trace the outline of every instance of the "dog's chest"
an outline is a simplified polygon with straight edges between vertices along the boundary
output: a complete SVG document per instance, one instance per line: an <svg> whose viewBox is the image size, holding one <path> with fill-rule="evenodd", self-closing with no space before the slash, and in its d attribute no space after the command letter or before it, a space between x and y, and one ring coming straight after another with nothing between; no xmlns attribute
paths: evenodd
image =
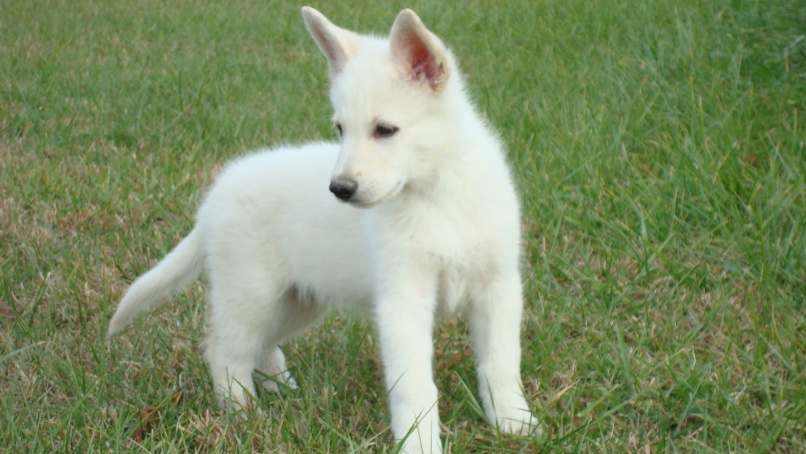
<svg viewBox="0 0 806 454"><path fill-rule="evenodd" d="M403 258L432 276L436 278L436 314L439 319L447 319L463 313L469 302L489 285L501 271L501 265L510 254L511 245L507 238L512 233L502 227L499 216L485 216L490 210L463 206L456 204L424 204L395 211L378 211L381 215L371 227L382 227L372 231L377 235L374 244L379 250L392 251L382 255L384 264L392 268L396 267L394 258Z"/></svg>
<svg viewBox="0 0 806 454"><path fill-rule="evenodd" d="M435 261L437 273L437 317L443 320L451 318L462 313L475 295L483 291L497 272L495 250L490 244L476 243L475 247L471 247L460 250L453 250L453 255L447 256L432 255L431 259Z"/></svg>
<svg viewBox="0 0 806 454"><path fill-rule="evenodd" d="M438 277L437 290L437 317L442 320L453 318L459 313L463 312L465 307L469 304L470 298L470 287L467 270L462 270L459 266L449 266L442 267Z"/></svg>

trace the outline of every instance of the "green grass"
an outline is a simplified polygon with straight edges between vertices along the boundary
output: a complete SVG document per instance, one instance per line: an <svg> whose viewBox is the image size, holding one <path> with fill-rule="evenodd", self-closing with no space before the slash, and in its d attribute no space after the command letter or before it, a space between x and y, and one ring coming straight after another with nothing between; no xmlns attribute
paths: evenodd
<svg viewBox="0 0 806 454"><path fill-rule="evenodd" d="M476 402L474 369L463 324L449 324L439 331L436 359L444 425L452 452L623 451L801 452L806 450L806 214L806 62L805 7L800 1L516 1L496 3L419 1L371 6L322 5L323 12L343 27L386 34L398 9L411 6L455 50L476 99L506 141L524 205L526 312L523 335L525 388L546 433L541 439L500 437L483 422ZM9 452L178 451L391 452L386 403L372 325L341 315L285 347L300 388L259 398L268 416L237 422L217 411L200 349L204 323L203 285L197 285L111 341L104 340L107 321L128 283L158 260L189 230L201 195L223 163L256 147L331 137L325 61L306 34L296 4L276 1L196 2L8 1L0 6L0 446ZM159 416L141 416L150 407Z"/></svg>

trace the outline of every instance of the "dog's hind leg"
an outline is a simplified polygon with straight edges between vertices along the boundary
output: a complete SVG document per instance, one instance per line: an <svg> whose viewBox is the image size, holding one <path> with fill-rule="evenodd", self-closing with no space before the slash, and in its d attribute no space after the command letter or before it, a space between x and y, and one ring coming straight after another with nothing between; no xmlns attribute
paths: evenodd
<svg viewBox="0 0 806 454"><path fill-rule="evenodd" d="M324 312L324 306L317 304L310 298L303 298L293 286L280 301L276 318L270 322L264 342L264 349L258 361L256 379L267 391L278 392L280 383L296 389L296 383L287 368L284 355L278 344L284 340L293 337L318 320Z"/></svg>
<svg viewBox="0 0 806 454"><path fill-rule="evenodd" d="M488 420L502 432L524 434L539 433L538 421L531 413L523 393L520 375L521 350L520 343L520 327L522 316L522 293L520 280L517 270L510 273L501 275L486 284L471 304L467 318L472 344L478 360L478 384L483 407Z"/></svg>
<svg viewBox="0 0 806 454"><path fill-rule="evenodd" d="M215 390L223 407L228 408L234 404L241 407L248 407L255 391L252 373L263 355L266 337L275 335L269 332L280 306L276 286L259 276L245 274L238 277L228 270L222 273L210 273L211 284L208 335L206 353Z"/></svg>

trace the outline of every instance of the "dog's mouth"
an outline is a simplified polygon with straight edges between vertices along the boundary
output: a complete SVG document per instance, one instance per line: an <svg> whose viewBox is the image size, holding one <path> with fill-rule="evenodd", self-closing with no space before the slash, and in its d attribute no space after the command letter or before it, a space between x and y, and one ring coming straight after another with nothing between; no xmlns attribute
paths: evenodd
<svg viewBox="0 0 806 454"><path fill-rule="evenodd" d="M402 191L405 186L405 181L398 181L392 189L385 194L379 198L371 201L365 201L356 199L352 199L348 201L349 204L354 206L358 208L370 208L376 206L385 202L395 197Z"/></svg>

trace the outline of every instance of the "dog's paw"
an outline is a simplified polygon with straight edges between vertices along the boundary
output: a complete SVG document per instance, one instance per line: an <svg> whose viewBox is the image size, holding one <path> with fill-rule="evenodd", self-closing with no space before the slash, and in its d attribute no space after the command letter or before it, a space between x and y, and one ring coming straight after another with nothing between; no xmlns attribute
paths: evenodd
<svg viewBox="0 0 806 454"><path fill-rule="evenodd" d="M295 380L289 374L284 382L284 385L289 388L293 390L299 389L299 387Z"/></svg>
<svg viewBox="0 0 806 454"><path fill-rule="evenodd" d="M269 377L263 375L258 377L260 384L264 390L271 392L279 392L281 386L283 386L294 390L298 389L298 385L289 372L286 370L279 374Z"/></svg>
<svg viewBox="0 0 806 454"><path fill-rule="evenodd" d="M498 414L496 420L496 424L499 431L503 433L528 436L529 435L540 436L542 432L539 426L538 420L532 413L527 410L519 409L512 409L503 415Z"/></svg>
<svg viewBox="0 0 806 454"><path fill-rule="evenodd" d="M416 439L409 439L402 443L398 452L400 454L443 454L442 446L438 436L437 438L430 443L424 443L420 440Z"/></svg>

